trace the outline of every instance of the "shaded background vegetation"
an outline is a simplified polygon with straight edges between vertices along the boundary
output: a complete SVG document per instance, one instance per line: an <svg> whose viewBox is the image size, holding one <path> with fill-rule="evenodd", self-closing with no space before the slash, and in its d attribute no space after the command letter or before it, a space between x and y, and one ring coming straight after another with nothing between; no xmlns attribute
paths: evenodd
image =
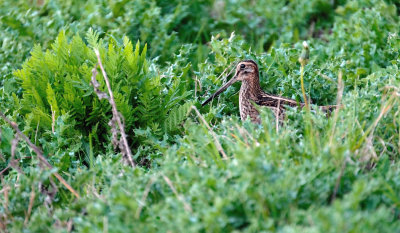
<svg viewBox="0 0 400 233"><path fill-rule="evenodd" d="M317 0L277 1L273 0L197 1L116 1L98 0L76 1L14 1L4 0L0 8L0 110L17 123L33 143L41 147L55 170L42 170L35 153L22 141L13 149L15 135L11 127L0 119L0 161L1 181L0 230L9 232L35 231L184 232L395 232L400 230L399 149L400 145L399 92L400 7L397 1L383 0ZM262 109L263 125L256 125L238 120L238 83L229 89L211 105L201 108L199 103L226 81L226 75L239 59L252 58L260 65L261 87L266 91L302 101L298 59L303 39L310 43L310 60L305 69L305 88L314 104L336 104L340 72L343 78L342 108L330 118L316 111L309 120L303 111L296 109L289 110L285 122L277 130L271 112ZM89 83L96 60L93 48L99 49L116 98L117 106L124 118L129 141L138 167L133 168L122 165L120 153L112 148L110 130L111 108L107 101L98 99ZM77 199L51 175L58 171L82 197ZM190 108L195 105L212 128L211 132ZM212 133L216 135L229 159L222 160ZM103 90L106 86L97 75ZM312 123L311 130L305 126Z"/></svg>

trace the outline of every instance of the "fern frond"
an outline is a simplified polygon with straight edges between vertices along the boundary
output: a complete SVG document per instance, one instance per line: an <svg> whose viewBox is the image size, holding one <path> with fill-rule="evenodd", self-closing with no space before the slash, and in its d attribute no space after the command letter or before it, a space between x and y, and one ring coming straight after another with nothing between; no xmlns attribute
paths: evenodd
<svg viewBox="0 0 400 233"><path fill-rule="evenodd" d="M164 123L164 129L167 133L168 132L176 131L180 123L184 120L185 120L190 111L191 107L194 104L190 101L182 105L178 106L177 106L170 111L167 118Z"/></svg>
<svg viewBox="0 0 400 233"><path fill-rule="evenodd" d="M99 33L95 31L91 28L90 28L86 34L86 39L90 47L94 49L100 49L98 48L102 46L102 40L100 39L99 41Z"/></svg>

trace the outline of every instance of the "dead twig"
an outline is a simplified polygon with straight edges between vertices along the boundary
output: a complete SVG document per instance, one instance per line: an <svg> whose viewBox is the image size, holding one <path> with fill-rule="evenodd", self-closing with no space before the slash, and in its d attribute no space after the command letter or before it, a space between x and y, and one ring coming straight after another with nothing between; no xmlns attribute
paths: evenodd
<svg viewBox="0 0 400 233"><path fill-rule="evenodd" d="M337 106L339 107L336 107L333 120L332 130L329 141L329 145L332 146L333 137L335 132L337 122L339 114L339 109L341 104L341 100L342 100L344 86L342 80L342 73L340 70L338 77L338 83L337 100Z"/></svg>
<svg viewBox="0 0 400 233"><path fill-rule="evenodd" d="M183 196L179 194L173 185L171 181L167 176L163 175L162 174L163 178L171 189L178 199L178 200L182 202L184 206L184 208L186 211L191 213L192 211L192 209L190 205L184 200Z"/></svg>
<svg viewBox="0 0 400 233"><path fill-rule="evenodd" d="M10 165L9 165L1 171L0 172L0 176L6 171L10 168Z"/></svg>
<svg viewBox="0 0 400 233"><path fill-rule="evenodd" d="M46 167L52 171L53 167L46 159L43 154L43 153L40 148L33 144L26 135L22 133L22 132L18 127L18 125L10 120L1 112L0 113L0 117L5 121L14 129L19 137L23 139L36 154L41 164L42 164ZM80 198L79 194L56 172L52 173L66 188L78 198Z"/></svg>
<svg viewBox="0 0 400 233"><path fill-rule="evenodd" d="M31 217L31 212L32 210L35 197L35 193L34 188L33 186L32 189L30 196L30 200L29 203L28 210L25 217L24 225L27 226L27 225L29 221L30 215Z"/></svg>
<svg viewBox="0 0 400 233"><path fill-rule="evenodd" d="M365 140L365 146L360 150L362 151L356 151L355 155L360 155L359 161L363 162L367 162L367 168L370 169L374 164L375 163L371 162L371 158L373 158L376 162L378 159L378 157L375 151L375 149L373 143L373 133L371 133ZM361 131L361 132L364 136L365 133L363 129L358 120L356 120L356 122Z"/></svg>
<svg viewBox="0 0 400 233"><path fill-rule="evenodd" d="M141 212L144 206L145 206L145 202L150 191L151 185L154 183L155 179L156 178L151 178L147 184L145 188L144 193L139 204L139 208L137 210L135 215L136 219L139 219Z"/></svg>
<svg viewBox="0 0 400 233"><path fill-rule="evenodd" d="M382 156L387 150L387 146L386 148L385 142L381 137L377 137L379 141L382 145L383 149L380 154L379 157L383 157ZM393 139L393 135L392 137L387 141L391 141Z"/></svg>
<svg viewBox="0 0 400 233"><path fill-rule="evenodd" d="M124 159L130 166L134 167L135 165L131 151L128 142L123 123L121 119L122 115L118 112L109 80L107 75L102 64L99 51L95 48L94 50L98 60L98 66L99 64L104 79L108 90L108 95L102 92L100 92L98 88L99 86L96 79L97 70L96 67L93 70L92 83L94 87L99 98L104 98L108 99L112 107L112 111L113 117L112 121L116 121L119 128L119 132L121 136L121 143L118 144Z"/></svg>
<svg viewBox="0 0 400 233"><path fill-rule="evenodd" d="M364 134L358 142L352 149L352 151L357 151L355 150L359 149L362 144L367 138L370 134L373 135L377 125L382 118L382 117L386 115L386 114L393 106L396 100L395 97L397 97L397 95L394 91L390 96L389 98L382 107L380 112L378 116L375 120L373 124L366 130Z"/></svg>
<svg viewBox="0 0 400 233"><path fill-rule="evenodd" d="M216 146L218 151L223 155L221 156L225 159L228 159L228 157L224 151L222 147L222 146L218 140L218 139L215 133L208 124L204 118L195 106L192 106L192 107L205 126L207 127L211 134L214 139L215 146Z"/></svg>
<svg viewBox="0 0 400 233"><path fill-rule="evenodd" d="M226 78L230 76L230 75L236 67L236 64L235 63L231 63L228 67L227 66L221 74L217 77L217 80L219 80L232 65L234 65L229 72L225 77L224 83L225 81L226 83Z"/></svg>
<svg viewBox="0 0 400 233"><path fill-rule="evenodd" d="M0 190L0 194L7 192L11 189L9 186L4 186L6 187L2 187L4 188Z"/></svg>
<svg viewBox="0 0 400 233"><path fill-rule="evenodd" d="M18 134L12 141L11 150L11 156L9 164L9 166L13 168L17 171L22 174L24 174L24 173L20 167L18 165L18 159L13 159L15 158L15 154L16 150L19 140Z"/></svg>

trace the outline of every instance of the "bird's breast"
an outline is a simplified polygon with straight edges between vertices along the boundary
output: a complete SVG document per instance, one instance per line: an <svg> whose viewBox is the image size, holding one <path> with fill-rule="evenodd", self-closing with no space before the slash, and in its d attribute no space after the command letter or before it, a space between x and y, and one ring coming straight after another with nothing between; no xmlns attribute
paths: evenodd
<svg viewBox="0 0 400 233"><path fill-rule="evenodd" d="M246 120L248 116L249 118L250 116L251 121L256 122L260 122L259 115L259 113L255 107L253 102L255 102L256 101L252 99L250 95L243 91L241 91L239 95L239 100L240 116L242 120Z"/></svg>

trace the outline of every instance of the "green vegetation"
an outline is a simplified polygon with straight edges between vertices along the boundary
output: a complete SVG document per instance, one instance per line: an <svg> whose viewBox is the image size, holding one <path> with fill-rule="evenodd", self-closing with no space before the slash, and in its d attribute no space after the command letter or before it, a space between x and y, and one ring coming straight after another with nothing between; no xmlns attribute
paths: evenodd
<svg viewBox="0 0 400 233"><path fill-rule="evenodd" d="M400 232L400 16L400 4L393 0L312 0L280 1L276 0L234 1L209 0L137 1L118 0L54 1L49 0L21 1L4 0L0 8L0 112L17 125L33 144L41 148L52 169L46 169L34 150L5 120L0 118L0 232L13 232L288 232ZM302 75L306 95L317 105L337 104L341 106L327 118L324 113L293 109L288 110L283 124L276 126L272 112L262 107L262 125L239 120L238 97L239 84L235 84L209 105L201 107L200 102L221 86L236 61L252 58L259 64L262 88L267 92L303 101L300 79ZM111 106L106 99L99 99L91 83L92 69L96 68L100 91L107 91L94 50L98 49L113 92L118 110L122 115L136 167L123 164L120 149L113 146L115 128L108 124L112 118ZM302 70L298 60L305 39L311 48L309 61ZM220 144L228 159L222 158ZM79 198L68 187L69 183Z"/></svg>

